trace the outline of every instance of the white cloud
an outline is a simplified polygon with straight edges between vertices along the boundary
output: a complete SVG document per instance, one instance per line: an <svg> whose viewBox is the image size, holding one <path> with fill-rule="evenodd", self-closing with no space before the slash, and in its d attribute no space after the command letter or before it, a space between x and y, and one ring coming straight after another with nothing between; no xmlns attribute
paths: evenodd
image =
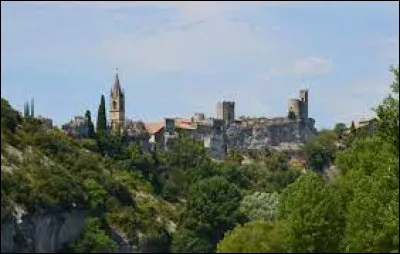
<svg viewBox="0 0 400 254"><path fill-rule="evenodd" d="M291 64L285 63L290 67L280 67L282 68L275 67L270 69L265 72L262 78L265 80L270 80L274 78L285 76L307 76L326 75L330 73L332 69L332 63L330 59L321 57L309 56L310 57L305 57L293 60ZM282 63L277 63L281 66L282 66Z"/></svg>
<svg viewBox="0 0 400 254"><path fill-rule="evenodd" d="M248 24L222 20L215 20L204 22L188 29L161 29L158 33L151 35L137 34L110 38L103 41L99 48L99 50L107 60L104 61L119 66L125 66L145 71L152 71L156 72L163 71L195 72L202 73L224 72L228 68L248 68L253 65L256 68L262 68L262 66L273 59L278 59L278 45L280 49L284 47L284 43L277 43L272 35L268 38L265 36L252 30Z"/></svg>

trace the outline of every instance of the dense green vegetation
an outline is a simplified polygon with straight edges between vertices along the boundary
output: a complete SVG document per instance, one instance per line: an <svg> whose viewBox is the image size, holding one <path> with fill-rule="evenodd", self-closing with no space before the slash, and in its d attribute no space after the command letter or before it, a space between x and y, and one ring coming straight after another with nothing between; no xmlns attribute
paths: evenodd
<svg viewBox="0 0 400 254"><path fill-rule="evenodd" d="M395 78L392 88L393 94L388 96L377 109L377 131L371 136L354 128L347 135L342 124L336 125L333 131L326 130L307 142L304 149L304 153L310 166L314 171L304 175L284 189L279 198L278 215L276 222L256 221L236 228L225 235L225 237L218 245L218 252L365 252L399 252L399 208L399 146L399 96L398 69L392 69ZM320 173L326 169L331 163L340 169L340 175L336 182L326 182Z"/></svg>
<svg viewBox="0 0 400 254"><path fill-rule="evenodd" d="M138 144L130 142L122 135L112 135L105 132L105 112L102 98L98 114L103 117L97 125L97 132L86 139L76 140L63 135L57 128L49 129L34 117L21 117L2 97L1 118L2 159L1 184L1 209L2 221L10 217L17 203L30 213L42 210L60 211L81 209L87 211L89 215L79 238L69 244L65 249L72 252L102 252L118 250L117 243L110 232L112 228L120 230L134 245L140 245L139 232L145 235L148 252L399 252L399 226L399 158L398 69L393 69L395 80L392 86L393 93L377 107L377 130L372 136L355 129L348 132L343 124L339 123L331 130L324 130L306 143L302 152L310 168L304 175L292 168L286 153L270 150L247 153L254 163L247 165L242 164L244 157L239 151L230 151L227 161L217 162L210 159L201 143L181 137L169 151L144 152ZM324 175L332 165L339 169L338 178L326 180ZM169 229L170 220L176 224L176 228ZM18 154L18 150L23 154L21 159Z"/></svg>

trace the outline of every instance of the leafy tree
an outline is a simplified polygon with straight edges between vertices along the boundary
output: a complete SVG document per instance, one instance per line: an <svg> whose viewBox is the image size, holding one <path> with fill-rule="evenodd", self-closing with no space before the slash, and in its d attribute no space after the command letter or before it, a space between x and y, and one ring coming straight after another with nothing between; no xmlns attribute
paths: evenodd
<svg viewBox="0 0 400 254"><path fill-rule="evenodd" d="M224 178L229 182L235 184L240 188L243 189L247 189L251 188L254 184L255 177L253 172L249 167L242 165L240 166L236 164L226 163L222 164L213 166L217 168L217 169L215 173ZM212 171L209 175L210 178L212 175Z"/></svg>
<svg viewBox="0 0 400 254"><path fill-rule="evenodd" d="M295 182L296 180L301 174L299 171L293 169L274 171L270 171L259 167L256 171L257 176L256 177L257 181L256 185L258 190L271 193L276 192L280 193L290 184Z"/></svg>
<svg viewBox="0 0 400 254"><path fill-rule="evenodd" d="M91 113L88 109L85 114L85 115L88 120L88 135L90 138L94 138L95 136L95 132L93 123L91 119Z"/></svg>
<svg viewBox="0 0 400 254"><path fill-rule="evenodd" d="M72 249L75 253L97 253L112 252L117 250L117 245L106 233L102 228L102 224L99 218L91 217L86 219L84 229L79 238L71 245Z"/></svg>
<svg viewBox="0 0 400 254"><path fill-rule="evenodd" d="M86 181L85 179L84 185L86 190L90 195L89 199L90 201L90 205L92 208L96 208L97 206L101 206L105 204L106 200L107 192L103 187L94 180L92 179L87 179Z"/></svg>
<svg viewBox="0 0 400 254"><path fill-rule="evenodd" d="M344 220L342 212L342 203L339 194L333 186L327 187L322 177L313 172L304 175L286 189L281 195L279 210L279 219L285 221L285 234L284 245L287 252L337 252L339 249L341 237L344 225Z"/></svg>
<svg viewBox="0 0 400 254"><path fill-rule="evenodd" d="M358 178L358 186L354 189L354 193L351 200L347 205L346 218L346 226L342 245L343 251L350 252L374 253L379 252L399 252L399 182L392 167L381 167L370 176L366 176Z"/></svg>
<svg viewBox="0 0 400 254"><path fill-rule="evenodd" d="M343 208L346 219L346 226L342 243L342 250L348 252L390 252L399 250L398 240L399 236L399 230L398 226L399 214L398 206L399 200L399 160L394 149L392 144L378 136L374 136L364 139L356 140L349 149L339 154L336 162L342 173L342 177L340 180L341 191L343 199L347 206Z"/></svg>
<svg viewBox="0 0 400 254"><path fill-rule="evenodd" d="M162 187L163 196L170 201L175 201L186 196L187 191L191 183L209 177L208 173L214 172L210 158L206 154L204 147L200 142L184 138L180 138L174 142L171 149L165 153L158 153L155 157L156 161L159 163L157 173L155 173L153 179L157 179L157 181Z"/></svg>
<svg viewBox="0 0 400 254"><path fill-rule="evenodd" d="M185 228L196 231L201 236L206 236L213 247L221 238L226 230L232 229L236 223L240 222L242 218L238 209L239 207L241 196L240 192L237 187L221 177L216 177L218 176L203 180L191 186L188 193L185 211L182 216L182 224Z"/></svg>
<svg viewBox="0 0 400 254"><path fill-rule="evenodd" d="M394 80L391 86L392 92L383 102L382 104L377 107L376 111L378 118L378 135L385 139L389 143L393 144L393 146L397 151L397 156L399 153L399 67L395 68L391 66L391 71L394 75Z"/></svg>
<svg viewBox="0 0 400 254"><path fill-rule="evenodd" d="M225 236L218 244L217 249L217 253L278 253L283 251L282 234L281 225L268 222L260 220L261 221L256 221L250 222L242 226L237 227L231 231L225 234Z"/></svg>
<svg viewBox="0 0 400 254"><path fill-rule="evenodd" d="M308 164L310 165L312 169L316 170L318 172L322 172L325 167L331 165L335 159L338 148L336 143L337 141L337 137L334 131L321 131L318 135L308 140L305 144L303 151L307 159Z"/></svg>
<svg viewBox="0 0 400 254"><path fill-rule="evenodd" d="M172 236L172 240L171 247L172 253L212 253L213 247L207 238L208 237L200 236L195 231L182 228L178 228L176 232Z"/></svg>
<svg viewBox="0 0 400 254"><path fill-rule="evenodd" d="M346 124L342 123L337 123L334 128L334 131L339 138L341 138L344 134L345 130L347 129Z"/></svg>
<svg viewBox="0 0 400 254"><path fill-rule="evenodd" d="M245 196L241 202L240 209L241 212L252 221L259 220L273 221L276 219L278 211L279 195L276 193L266 193L254 192L253 194Z"/></svg>
<svg viewBox="0 0 400 254"><path fill-rule="evenodd" d="M11 107L7 100L1 98L1 131L7 133L7 132L11 133L15 133L17 126L21 123L22 119L19 113L13 109Z"/></svg>
<svg viewBox="0 0 400 254"><path fill-rule="evenodd" d="M176 166L182 169L194 168L197 166L202 164L205 160L209 160L207 156L206 157L206 152L202 143L197 141L186 138L179 138L173 145L171 150L167 154L167 164L170 166Z"/></svg>
<svg viewBox="0 0 400 254"><path fill-rule="evenodd" d="M105 134L107 127L106 113L105 102L105 98L103 94L101 97L101 100L98 111L97 124L96 129L98 134Z"/></svg>

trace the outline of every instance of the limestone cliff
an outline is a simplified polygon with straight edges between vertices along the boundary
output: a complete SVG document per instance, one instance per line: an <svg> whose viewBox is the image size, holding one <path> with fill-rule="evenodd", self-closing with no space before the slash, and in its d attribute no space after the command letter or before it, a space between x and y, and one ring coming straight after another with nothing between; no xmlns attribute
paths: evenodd
<svg viewBox="0 0 400 254"><path fill-rule="evenodd" d="M88 212L84 210L77 210L69 212L45 212L22 216L22 218L12 217L3 221L1 225L1 253L55 253L62 250L71 242L78 238L83 229ZM118 246L116 253L130 253L157 252L162 251L163 246L153 240L149 237L140 233L138 239L129 239L118 229L110 225L111 236ZM167 242L168 234L166 230L163 237Z"/></svg>
<svg viewBox="0 0 400 254"><path fill-rule="evenodd" d="M305 142L310 137L314 136L317 131L314 126L314 120L310 118L308 121L291 121L287 120L266 122L260 122L252 124L246 124L242 123L238 124L233 124L226 130L228 149L264 149L268 147L277 147L283 144L297 144Z"/></svg>
<svg viewBox="0 0 400 254"><path fill-rule="evenodd" d="M75 211L69 213L65 212L61 213L40 213L24 216L20 222L15 218L11 218L1 223L1 253L53 253L63 248L65 244L69 243L78 237L83 228L86 215L86 211Z"/></svg>

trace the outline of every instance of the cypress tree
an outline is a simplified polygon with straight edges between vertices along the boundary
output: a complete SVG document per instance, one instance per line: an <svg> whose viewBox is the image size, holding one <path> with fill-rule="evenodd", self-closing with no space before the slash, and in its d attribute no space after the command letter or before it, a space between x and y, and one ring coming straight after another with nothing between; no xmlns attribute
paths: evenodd
<svg viewBox="0 0 400 254"><path fill-rule="evenodd" d="M94 126L93 123L91 119L91 113L88 109L85 114L85 115L88 120L88 135L91 139L92 138L95 136Z"/></svg>
<svg viewBox="0 0 400 254"><path fill-rule="evenodd" d="M29 106L28 102L25 102L24 105L24 117L29 117Z"/></svg>
<svg viewBox="0 0 400 254"><path fill-rule="evenodd" d="M34 117L34 100L32 97L31 102L31 109L30 107L31 111L31 115L29 116Z"/></svg>
<svg viewBox="0 0 400 254"><path fill-rule="evenodd" d="M106 122L106 117L105 100L104 95L102 95L101 98L101 100L98 111L97 123L96 130L97 128L97 133L102 134L104 134L106 130L107 125Z"/></svg>

